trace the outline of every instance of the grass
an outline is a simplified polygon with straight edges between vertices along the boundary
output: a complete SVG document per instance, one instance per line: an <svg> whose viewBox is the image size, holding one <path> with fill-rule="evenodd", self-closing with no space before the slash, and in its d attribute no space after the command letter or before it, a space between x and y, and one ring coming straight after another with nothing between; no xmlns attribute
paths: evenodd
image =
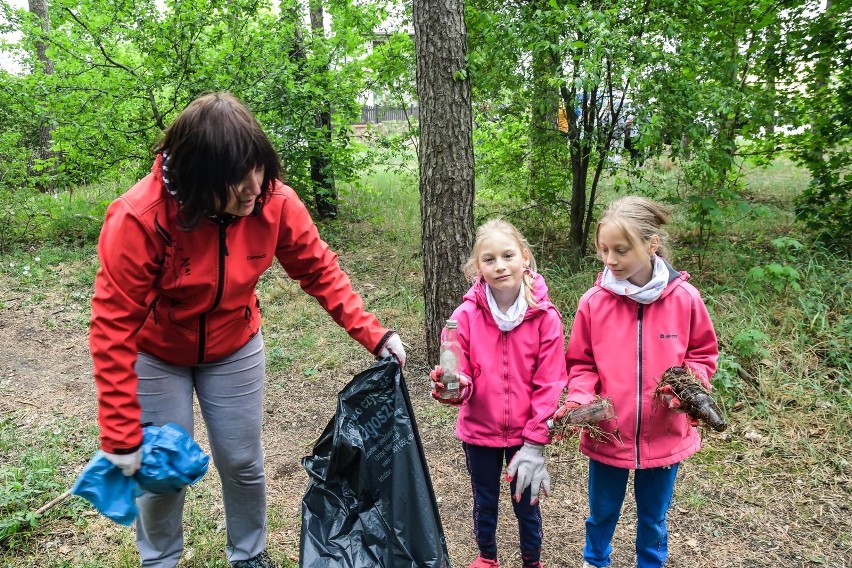
<svg viewBox="0 0 852 568"><path fill-rule="evenodd" d="M678 213L671 231L676 268L690 271L710 310L722 348L721 368L714 380L732 427L723 435L707 435L705 446L684 469L672 522L677 532L697 531L715 546L747 535L768 561L780 566L837 565L852 549L848 511L852 474L849 416L852 405L852 262L810 244L794 223L791 202L808 181L805 174L781 159L766 170L743 168L747 199L759 208L720 227L700 265L690 252L691 228ZM25 406L0 417L0 531L19 523L0 547L0 566L133 566L137 563L131 530L117 530L76 499L68 500L37 520L26 515L69 487L78 472L68 464L82 464L94 453L95 425L59 417L39 422ZM371 310L401 333L410 353L409 384L420 380L429 366L423 347L423 311L417 179L400 167L368 174L355 186L343 188L339 219L320 223L320 229ZM270 401L326 384L340 384L363 365L365 354L278 267L265 274L258 289L264 312ZM0 254L0 309L48 306L47 328L82 333L87 323L88 301L96 267L93 239L61 224L41 223L29 240L18 238ZM512 213L512 203L478 202L477 216L504 213L530 237L553 300L563 313L567 334L579 296L590 286L601 266L592 257L572 268L562 255L567 230L562 219ZM214 469L190 491L185 522L187 559L181 566L225 566L221 505ZM295 408L267 410L281 435L293 436L288 452L308 452L313 431L304 424L333 406L332 394L318 389ZM287 499L270 499L269 521L271 546L295 567L300 516ZM451 437L456 412L440 405L417 405L420 432ZM81 211L98 212L115 186L76 191L72 201L84 201L55 213L60 220ZM641 182L662 195L675 183L676 170L660 168ZM577 463L575 439L552 450L557 463ZM606 179L599 204L616 194L618 185ZM14 377L0 376L3 394ZM292 470L269 472L288 480ZM793 270L772 273L771 264ZM69 555L50 553L69 546Z"/></svg>
<svg viewBox="0 0 852 568"><path fill-rule="evenodd" d="M26 549L36 547L39 540L48 536L59 526L77 525L73 518L85 509L84 503L75 500L60 508L50 509L43 514L35 514L40 508L69 489L76 474L73 464L89 458L95 451L94 443L96 431L92 425L84 425L74 419L56 419L45 422L26 409L4 414L0 421L0 498L0 542L5 549Z"/></svg>

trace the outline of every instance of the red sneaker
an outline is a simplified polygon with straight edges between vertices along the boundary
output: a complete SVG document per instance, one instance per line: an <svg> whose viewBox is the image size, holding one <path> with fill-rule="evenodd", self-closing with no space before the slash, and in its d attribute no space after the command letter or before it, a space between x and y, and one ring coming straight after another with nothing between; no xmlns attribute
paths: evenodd
<svg viewBox="0 0 852 568"><path fill-rule="evenodd" d="M498 560L486 559L479 555L467 568L499 568L499 564Z"/></svg>

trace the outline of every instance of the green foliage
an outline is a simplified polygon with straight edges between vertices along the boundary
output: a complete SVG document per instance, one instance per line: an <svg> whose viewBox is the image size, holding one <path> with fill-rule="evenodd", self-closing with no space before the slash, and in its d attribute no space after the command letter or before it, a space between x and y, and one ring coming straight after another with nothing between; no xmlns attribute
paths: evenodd
<svg viewBox="0 0 852 568"><path fill-rule="evenodd" d="M747 329L737 333L732 339L731 343L735 354L744 359L751 359L764 358L768 356L769 352L763 345L769 341L769 336L759 330L753 329Z"/></svg>
<svg viewBox="0 0 852 568"><path fill-rule="evenodd" d="M811 173L812 183L796 201L796 213L803 226L821 241L850 254L852 249L848 235L852 233L852 156L849 150L852 133L852 70L848 64L852 53L852 2L848 0L835 0L818 7L811 18L804 20L785 35L785 49L801 62L797 70L795 88L790 94L789 115L796 129L787 139L796 161L805 166Z"/></svg>
<svg viewBox="0 0 852 568"><path fill-rule="evenodd" d="M67 490L73 478L69 478L69 472L62 471L65 465L84 455L94 453L94 435L84 440L80 437L78 420L55 421L50 428L32 430L24 426L21 412L0 417L0 479L4 480L0 486L0 540L8 549L23 546L33 537L32 532L38 530L40 517L36 512L38 508ZM56 510L51 510L46 513L52 516L63 515L73 518L85 505L80 501L74 499Z"/></svg>
<svg viewBox="0 0 852 568"><path fill-rule="evenodd" d="M13 130L14 126L11 122L6 122L6 127L0 125L0 187L16 188L25 186L28 180L26 166L30 153L25 144L21 132Z"/></svg>
<svg viewBox="0 0 852 568"><path fill-rule="evenodd" d="M682 160L682 181L671 196L686 205L698 232L694 244L706 253L713 238L721 232L728 220L756 213L744 195L738 171L746 153L755 164L768 165L779 147L778 119L792 120L778 108L787 103L798 65L791 53L780 48L779 29L794 29L809 17L795 3L782 5L769 1L720 3L714 0L685 4L663 0L650 5L626 1L611 3L544 1L498 7L487 1L470 3L466 9L471 48L469 62L477 120L477 143L498 142L477 153L478 181L494 193L508 191L553 214L571 213L570 246L583 251L603 176L623 169L632 179L648 176L648 168L639 167L642 161L669 153L672 160ZM635 115L639 160L622 161L627 115ZM557 105L565 109L565 136L557 130ZM642 186L621 180L621 186ZM489 113L501 119L488 121Z"/></svg>
<svg viewBox="0 0 852 568"><path fill-rule="evenodd" d="M836 369L843 374L839 377L852 386L849 373L852 369L852 261L819 248L808 251L799 261L802 278L802 292L796 296L794 306L801 310L802 328L802 339L815 354L827 367Z"/></svg>
<svg viewBox="0 0 852 568"><path fill-rule="evenodd" d="M711 383L715 389L717 389L729 400L735 399L742 394L743 387L741 382L740 375L742 371L742 367L735 357L728 354L724 349L720 349L719 358L717 362L717 370L712 378Z"/></svg>
<svg viewBox="0 0 852 568"><path fill-rule="evenodd" d="M207 91L231 90L252 108L274 141L286 167L288 182L307 195L327 190L311 178L311 160L324 159L326 180L355 180L358 163L349 141L350 127L360 112L357 98L366 87L369 72L380 90L391 84L403 91L407 75L399 73L410 62L411 42L405 33L395 35L370 58L361 57L387 10L384 3L320 2L331 29L306 27L304 6L296 1L271 4L268 0L204 0L124 3L83 0L58 0L49 3L51 32L43 33L41 24L26 10L12 10L5 1L0 6L10 28L21 31L23 39L7 48L22 48L22 75L0 74L0 119L0 149L0 187L11 190L26 186L66 188L95 180L114 179L132 171L134 178L145 174L150 166L150 150L165 128L190 100ZM37 126L48 122L53 128L51 150L61 168L32 158L38 146ZM45 42L54 72L46 73L35 58L35 42ZM331 113L330 129L318 123L319 113Z"/></svg>
<svg viewBox="0 0 852 568"><path fill-rule="evenodd" d="M524 200L528 197L529 166L526 157L528 151L526 134L529 128L529 118L517 114L503 106L484 105L474 108L474 152L478 193L487 200L496 200L502 197Z"/></svg>
<svg viewBox="0 0 852 568"><path fill-rule="evenodd" d="M755 288L764 288L768 286L778 293L783 291L788 288L799 291L801 287L798 282L800 277L798 271L793 267L776 263L771 263L763 267L753 267L747 274L748 281L751 286Z"/></svg>
<svg viewBox="0 0 852 568"><path fill-rule="evenodd" d="M115 194L95 195L89 198L77 198L72 194L60 194L43 193L33 189L20 189L14 192L0 189L0 253L8 253L14 249L38 246L48 243L70 245L91 245L97 242L106 207Z"/></svg>
<svg viewBox="0 0 852 568"><path fill-rule="evenodd" d="M803 224L818 240L844 250L849 254L852 250L848 236L852 233L852 179L847 174L845 181L839 183L840 172L816 172L815 181L802 194L796 203L796 214ZM812 169L819 170L824 169L811 163Z"/></svg>

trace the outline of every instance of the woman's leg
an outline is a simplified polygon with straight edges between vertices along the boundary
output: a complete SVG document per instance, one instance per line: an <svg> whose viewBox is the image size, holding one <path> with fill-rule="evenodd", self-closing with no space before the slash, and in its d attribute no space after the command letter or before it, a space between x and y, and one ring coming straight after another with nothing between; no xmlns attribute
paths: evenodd
<svg viewBox="0 0 852 568"><path fill-rule="evenodd" d="M590 515L586 521L586 541L584 549L584 560L593 566L604 567L610 564L612 551L611 542L625 496L628 477L630 470L606 465L590 459L589 466L589 499Z"/></svg>
<svg viewBox="0 0 852 568"><path fill-rule="evenodd" d="M193 429L193 379L191 369L169 365L151 356L140 353L135 367L139 380L137 390L142 411L141 419L143 424L150 423L156 426L161 426L168 422L176 423L192 435ZM177 493L169 494L145 494L137 499L138 515L136 523L137 535L137 545L143 567L174 568L182 556L183 546L183 526L182 521L185 489Z"/></svg>
<svg viewBox="0 0 852 568"><path fill-rule="evenodd" d="M637 567L642 568L660 568L664 566L668 555L666 518L672 499L678 464L670 466L636 471L634 479L634 490L637 508L637 528L636 539Z"/></svg>
<svg viewBox="0 0 852 568"><path fill-rule="evenodd" d="M471 478L474 503L473 511L474 531L475 537L482 557L488 559L497 559L496 531L498 515L498 503L500 491L500 479L503 467L504 449L479 446L463 443L467 468Z"/></svg>
<svg viewBox="0 0 852 568"><path fill-rule="evenodd" d="M245 346L232 355L216 363L201 365L195 368L196 392L207 429L213 460L221 479L227 530L226 556L230 562L250 559L264 550L266 542L266 489L261 438L263 388L265 365L262 336L259 334Z"/></svg>

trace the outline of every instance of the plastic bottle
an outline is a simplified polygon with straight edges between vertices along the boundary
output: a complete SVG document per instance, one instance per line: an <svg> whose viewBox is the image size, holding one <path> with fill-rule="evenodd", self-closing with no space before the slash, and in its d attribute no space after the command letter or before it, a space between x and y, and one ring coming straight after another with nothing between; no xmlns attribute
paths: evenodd
<svg viewBox="0 0 852 568"><path fill-rule="evenodd" d="M460 363L462 355L461 348L457 336L457 321L450 319L445 322L446 332L445 338L440 347L439 363L443 370L442 382L446 387L439 393L440 399L454 401L461 397L459 379Z"/></svg>

